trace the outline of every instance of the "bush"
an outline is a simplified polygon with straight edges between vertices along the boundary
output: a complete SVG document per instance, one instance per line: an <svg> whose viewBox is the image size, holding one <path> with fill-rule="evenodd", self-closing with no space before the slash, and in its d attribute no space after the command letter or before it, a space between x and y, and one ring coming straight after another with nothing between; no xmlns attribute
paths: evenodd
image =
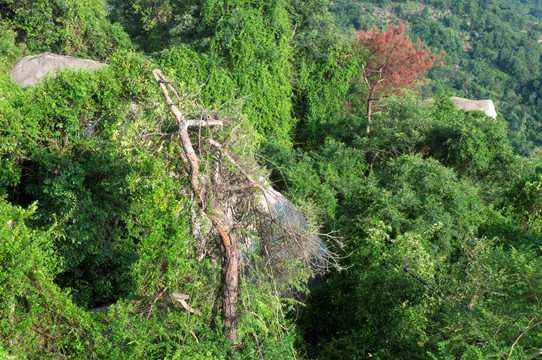
<svg viewBox="0 0 542 360"><path fill-rule="evenodd" d="M59 359L82 358L98 343L102 341L88 314L73 304L67 292L60 289L53 281L59 267L57 255L52 242L60 235L54 226L46 230L32 230L26 225L34 216L37 207L34 203L26 209L11 205L0 198L0 236L3 240L0 244L0 291L3 295L0 299L0 348L8 349L6 353L20 357L43 358L52 356Z"/></svg>
<svg viewBox="0 0 542 360"><path fill-rule="evenodd" d="M0 4L3 17L17 33L17 43L25 43L29 53L51 52L60 54L99 59L105 59L116 50L130 48L131 44L127 36L119 25L110 24L106 17L106 1L74 1L59 0L46 2L42 1L1 0Z"/></svg>

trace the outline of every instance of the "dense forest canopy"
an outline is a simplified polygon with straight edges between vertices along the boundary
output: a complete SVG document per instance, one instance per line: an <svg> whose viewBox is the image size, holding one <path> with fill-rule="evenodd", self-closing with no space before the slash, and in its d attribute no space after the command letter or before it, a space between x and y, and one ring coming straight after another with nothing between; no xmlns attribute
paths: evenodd
<svg viewBox="0 0 542 360"><path fill-rule="evenodd" d="M540 1L485 1L231 0L0 1L0 357L30 359L534 359L541 356L542 318L542 146L540 89L542 37ZM22 87L9 76L12 65L22 57L47 52L96 60L108 65L93 71L68 69L47 75L34 86ZM449 96L494 100L499 114L495 120L482 112L458 110ZM397 57L387 56L396 52L418 57L419 70ZM287 210L277 207L278 192L289 198ZM400 28L399 41L379 41ZM397 74L413 81L391 81ZM382 92L371 98L371 84Z"/></svg>

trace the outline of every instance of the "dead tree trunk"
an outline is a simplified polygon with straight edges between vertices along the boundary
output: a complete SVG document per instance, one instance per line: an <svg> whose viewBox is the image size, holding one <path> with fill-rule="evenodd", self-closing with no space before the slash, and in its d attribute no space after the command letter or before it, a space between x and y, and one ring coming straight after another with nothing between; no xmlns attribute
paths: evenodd
<svg viewBox="0 0 542 360"><path fill-rule="evenodd" d="M239 265L239 243L236 232L232 232L230 237L231 245L229 252L229 256L224 258L224 270L223 295L222 307L223 309L223 321L226 328L226 337L233 342L237 340L238 304L238 287Z"/></svg>
<svg viewBox="0 0 542 360"><path fill-rule="evenodd" d="M283 248L276 250L277 258L284 257L284 266L290 258L296 263L301 259L309 272L316 263L319 268L331 262L337 269L341 269L334 254L328 251L321 252L322 248L316 235L309 230L305 220L283 219L279 212L277 218L273 214L272 207L266 194L271 194L268 189L256 180L250 169L257 168L251 157L236 153L236 146L230 147L213 140L210 131L208 139L204 140L200 130L197 146L199 153L195 151L188 129L194 127L223 126L222 121L202 109L199 120L186 119L168 94L173 93L180 103L180 97L165 76L158 70L153 70L153 74L162 89L166 101L177 120L178 126L176 133L180 140L188 168L188 177L195 199L196 206L208 217L219 236L222 249L222 286L221 290L223 323L225 327L225 337L235 343L237 339L240 259L241 227L245 229L255 226L262 237L270 237L275 243L274 247ZM256 200L252 193L257 190L261 192L268 209L263 213L255 209ZM230 141L241 141L241 137L236 138L231 136L240 124L230 131L226 144ZM206 177L199 175L199 167L206 164L211 172L203 172ZM282 213L298 218L297 211L288 211ZM300 272L299 267L295 266L285 271ZM221 166L221 160L232 166ZM208 163L201 162L205 158Z"/></svg>
<svg viewBox="0 0 542 360"><path fill-rule="evenodd" d="M233 231L234 225L232 219L228 219L223 216L218 216L211 213L210 218L215 228L219 233L221 239L223 251L223 264L222 303L222 317L226 330L225 336L234 343L237 339L238 297L239 255L239 245L238 234Z"/></svg>
<svg viewBox="0 0 542 360"><path fill-rule="evenodd" d="M199 182L198 174L199 170L199 159L194 149L187 129L192 126L200 126L223 125L221 121L187 120L170 98L168 89L179 97L167 79L157 68L152 72L162 90L167 103L176 117L179 128L178 133L189 167L189 180L199 208L209 217L220 238L223 250L223 272L222 295L222 314L223 322L226 328L226 337L233 342L237 340L238 302L239 251L239 244L238 235L234 230L234 222L233 215L229 216L226 210L229 204L222 204L211 201L209 207L204 198Z"/></svg>

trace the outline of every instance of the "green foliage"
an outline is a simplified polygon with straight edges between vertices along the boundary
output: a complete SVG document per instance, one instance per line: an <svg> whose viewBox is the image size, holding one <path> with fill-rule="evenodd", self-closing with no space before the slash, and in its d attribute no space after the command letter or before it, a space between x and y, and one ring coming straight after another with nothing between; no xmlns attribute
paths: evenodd
<svg viewBox="0 0 542 360"><path fill-rule="evenodd" d="M540 260L533 248L525 247L506 251L501 247L495 247L491 242L484 239L475 239L462 249L465 253L454 267L446 285L448 293L454 295L447 298L440 321L442 325L438 330L439 342L439 351L434 353L433 358L444 358L444 354L469 359L483 359L491 357L505 357L511 359L521 359L529 357L538 347L540 335L538 302L529 299L537 298L541 290L538 283Z"/></svg>
<svg viewBox="0 0 542 360"><path fill-rule="evenodd" d="M0 67L0 72L2 73L7 72L9 64L13 63L21 54L21 48L15 44L15 32L9 28L6 24L2 22L0 17L0 59L2 59Z"/></svg>
<svg viewBox="0 0 542 360"><path fill-rule="evenodd" d="M148 94L147 77L141 71L148 71L148 64L128 53L112 59L111 66L93 73L85 72L65 71L56 77L46 79L39 85L22 93L15 91L2 103L7 115L8 127L5 139L9 141L4 147L5 159L13 164L2 178L5 192L9 189L11 201L25 205L38 199L41 205L34 226L47 229L55 220L54 215L76 206L69 221L59 226L63 235L54 240L55 248L61 257L60 272L54 280L63 287L72 289L74 298L79 304L87 306L107 303L129 294L133 289L129 268L137 256L134 247L134 240L123 233L122 228L126 225L124 217L129 213L130 205L134 198L128 189L128 175L133 171L133 167L119 150L106 139L111 132L110 126L116 126L121 115L126 117L129 113L122 110L132 101ZM75 195L76 205L72 204L73 200L60 195L68 191ZM103 134L103 138L96 138L97 134ZM18 184L21 173L23 180Z"/></svg>
<svg viewBox="0 0 542 360"><path fill-rule="evenodd" d="M18 42L25 43L29 52L34 53L47 51L66 55L85 56L100 59L105 59L117 49L130 48L130 41L120 26L109 23L106 18L106 6L105 1L80 1L76 2L60 0L52 1L34 1L4 0L0 2L1 18L13 27L17 34Z"/></svg>
<svg viewBox="0 0 542 360"><path fill-rule="evenodd" d="M120 23L136 45L147 53L158 52L173 46L180 46L196 42L207 43L208 31L201 23L200 14L203 2L195 0L190 1L172 0L157 0L151 6L144 0L108 0L109 9L108 16L113 23Z"/></svg>
<svg viewBox="0 0 542 360"><path fill-rule="evenodd" d="M378 179L387 191L369 208L373 211L383 211L382 215L376 217L389 224L399 233L415 230L419 232L427 231L440 221L443 225L438 232L438 237L436 241L441 248L451 251L456 245L456 240L466 235L474 232L480 215L481 205L476 189L464 182L457 179L453 171L444 167L432 159L424 160L418 157L406 156L391 161ZM397 210L390 208L390 206L397 206ZM386 201L390 196L392 201Z"/></svg>
<svg viewBox="0 0 542 360"><path fill-rule="evenodd" d="M0 92L0 123L4 133L0 139L0 190L0 194L4 195L6 190L6 186L14 186L19 182L20 172L20 167L18 166L22 160L22 157L28 155L26 149L21 149L19 144L20 138L22 143L33 143L32 134L36 134L36 125L24 118L17 107L12 101L21 97L21 91L6 74L0 76L0 85L4 91Z"/></svg>
<svg viewBox="0 0 542 360"><path fill-rule="evenodd" d="M291 57L291 48L289 44L291 37L291 27L286 9L286 1L258 1L254 3L236 0L205 1L201 16L203 24L213 27L213 35L210 40L210 52L223 59L224 65L231 70L238 90L238 96L246 98L242 110L256 130L262 135L277 137L280 141L288 143L290 133L295 123L291 116L291 88L290 81L292 70L289 61Z"/></svg>
<svg viewBox="0 0 542 360"><path fill-rule="evenodd" d="M487 236L499 236L501 243L507 246L521 247L530 246L535 249L542 244L542 234L540 226L540 171L539 160L522 164L521 168L509 175L506 184L509 186L501 192L495 207L495 215L491 217L485 227Z"/></svg>
<svg viewBox="0 0 542 360"><path fill-rule="evenodd" d="M500 119L495 120L480 112L469 112L454 110L449 107L454 105L446 102L450 100L437 100L435 116L439 124L432 128L427 137L431 147L431 155L439 160L444 164L453 168L459 173L476 178L483 178L505 166L510 160L512 153L506 134L506 124Z"/></svg>
<svg viewBox="0 0 542 360"><path fill-rule="evenodd" d="M163 162L158 162L154 159L145 158L140 160L141 172L135 177L131 177L129 186L135 194L139 195L137 203L133 203L125 220L127 224L126 230L138 245L138 259L132 268L133 275L137 280L137 287L139 294L155 294L166 288L176 292L188 293L194 295L198 293L209 293L214 291L216 278L208 279L204 277L219 271L214 263L197 263L196 258L200 255L196 253L196 245L190 233L191 205L189 197L179 190L179 185L186 187L186 183L164 175L167 165ZM200 267L208 270L203 276L200 272Z"/></svg>
<svg viewBox="0 0 542 360"><path fill-rule="evenodd" d="M58 257L54 249L53 242L60 234L57 229L33 230L26 225L35 215L37 207L35 203L24 209L12 205L1 198L0 203L0 235L2 239L0 250L0 293L3 294L0 298L0 347L7 350L6 354L19 357L40 358L54 357L59 359L80 358L84 356L96 345L102 341L88 314L75 306L71 301L67 292L60 289L52 280L58 271Z"/></svg>
<svg viewBox="0 0 542 360"><path fill-rule="evenodd" d="M202 102L210 108L217 108L231 100L236 93L236 83L231 74L226 68L220 66L217 60L215 60L204 54L200 54L187 47L174 48L164 51L161 55L161 65L171 70L175 78L183 84L183 90L190 94L194 94L199 93Z"/></svg>
<svg viewBox="0 0 542 360"><path fill-rule="evenodd" d="M221 265L217 258L218 244L197 233L197 228L206 231L186 191L188 184L182 170L185 166L176 138L165 133L175 131L175 122L169 116L167 107L160 105L159 88L152 79L150 62L133 53L118 52L108 59L109 67L92 72L67 70L23 91L6 78L2 94L2 120L9 124L2 138L2 159L12 163L2 175L2 189L11 202L26 206L37 200L40 204L29 224L34 231L55 230L49 246L57 256L52 281L71 292L71 296L80 306L91 307L118 301L118 305L108 314L88 319L88 326L108 331L108 342L102 342L97 334L88 334L89 343L95 342L95 348L83 347L90 356L128 358L156 358L192 356L226 358L231 344L221 337L221 325L214 322L217 317L216 301L221 291ZM301 274L293 261L289 282L273 283L272 278L247 270L246 278L251 280L242 284L242 296L238 358L265 356L280 358L289 357L294 336L284 333L285 325L289 327L282 310L283 302L275 296L277 289L299 288L307 279L306 270ZM237 117L237 102L222 106L233 94L235 78L213 60L184 48L164 52L162 64L183 81L182 105L187 116L200 110L189 94L199 89L199 83L208 82L199 95L214 107L223 106L224 113ZM172 292L190 293L190 303L202 316L191 315L169 296ZM256 144L246 137L246 144L237 144L239 152L253 152ZM266 268L265 259L254 254L256 268ZM185 66L193 55L201 60L190 69ZM239 128L247 135L253 126L246 124ZM274 315L272 320L257 314Z"/></svg>
<svg viewBox="0 0 542 360"><path fill-rule="evenodd" d="M205 84L202 95L205 106L217 106L235 96L243 100L242 112L247 115L248 121L261 136L260 140L266 137L275 137L287 145L290 141L289 136L296 122L292 117L291 88L292 69L290 62L292 55L290 42L292 31L286 1L260 1L252 2L223 0L190 3L173 1L159 1L153 9L145 8L143 1L137 1L132 8L130 3L119 1L113 2L113 15L128 25L134 17L141 23L146 25L151 34L155 30L165 26L171 28L171 34L156 40L156 44L148 44L144 46L157 50L162 50L165 44L174 45L180 49L166 49L161 56L162 63L174 69L178 76L192 88ZM136 37L144 36L139 29L133 29Z"/></svg>
<svg viewBox="0 0 542 360"><path fill-rule="evenodd" d="M431 159L426 160L413 156L404 156L389 162L383 170L369 177L364 185L342 202L337 212L350 256L347 260L351 267L347 272L334 274L319 288L312 293L300 322L303 338L310 356L323 359L334 358L363 358L426 359L429 353L437 353L438 344L432 336L438 334L444 339L457 339L457 343L466 344L467 335L454 335L458 326L477 330L476 324L471 327L464 296L465 286L476 290L478 284L494 277L479 271L499 272L501 268L497 260L481 266L477 272L466 270L473 258L483 262L476 247L483 246L490 250L490 241L475 238L478 225L484 221L483 206L475 188L457 179L453 172ZM495 322L512 323L506 317L527 306L528 302L518 299L513 302L517 308L504 311L504 303L497 308L506 312L480 319L480 326L486 326L484 331L498 331ZM495 355L495 347L477 342L469 351ZM494 343L501 349L514 342L504 336ZM445 358L446 353L458 353L448 347L435 358ZM446 317L453 303L455 317ZM522 310L534 317L536 311ZM531 320L526 314L524 326ZM494 294L497 290L493 289L486 294ZM508 256L501 248L502 256ZM490 300L486 306L494 306ZM443 324L450 327L442 330Z"/></svg>
<svg viewBox="0 0 542 360"><path fill-rule="evenodd" d="M295 31L293 35L292 44L296 60L293 65L296 69L300 69L304 65L311 65L311 63L320 61L325 59L330 55L329 48L340 39L334 32L333 23L333 18L329 11L330 2L327 0L292 0L288 9L291 17L291 21L294 26Z"/></svg>
<svg viewBox="0 0 542 360"><path fill-rule="evenodd" d="M349 42L339 41L336 45L329 47L327 56L320 61L300 65L298 82L295 91L295 110L300 120L296 130L295 137L296 141L304 146L311 148L319 146L329 134L351 137L359 127L363 118L362 114L356 111L361 107L359 99L355 94L354 81L360 74L359 61L360 53L353 48Z"/></svg>
<svg viewBox="0 0 542 360"><path fill-rule="evenodd" d="M204 323L200 324L198 319L185 315L185 310L171 300L169 301L159 300L150 310L145 310L132 303L120 303L111 308L107 315L108 327L111 331L110 336L111 343L108 347L104 347L102 355L114 359L132 359L136 358L155 359L171 358L176 359L182 358L199 359L227 359L227 350L230 345L219 331Z"/></svg>
<svg viewBox="0 0 542 360"><path fill-rule="evenodd" d="M129 267L136 257L133 240L119 234L118 227L124 214L128 212L131 196L126 189L126 177L131 169L125 164L119 163L119 158L103 148L98 154L75 147L75 154L45 155L39 159L40 165L32 170L45 177L28 176L25 182L26 194L41 202L40 215L46 225L50 222L49 216L53 210L66 211L74 206L74 212L69 221L61 226L63 236L55 242L55 247L61 256L61 272L56 278L56 282L63 287L73 289L72 295L78 304L86 306L108 303L131 292L133 286L129 272ZM75 194L75 204L71 204L74 199L68 199L60 194L66 191L71 191Z"/></svg>
<svg viewBox="0 0 542 360"><path fill-rule="evenodd" d="M436 152L433 146L428 146L428 135L432 129L440 123L433 114L427 103L421 103L418 97L409 92L401 96L393 96L383 100L382 105L382 111L373 114L374 124L371 129L372 134L368 136L360 136L354 137L353 142L356 147L368 149L368 160L372 169L380 168L389 160L405 155L419 154L426 156L434 157ZM355 133L361 134L365 130L361 122ZM447 121L454 122L455 118L451 116Z"/></svg>
<svg viewBox="0 0 542 360"><path fill-rule="evenodd" d="M372 229L371 233L361 244L352 262L356 266L347 273L335 274L320 288L315 289L308 301L308 308L301 318L302 334L308 345L309 355L320 359L340 358L344 359L373 357L382 359L389 358L405 359L424 358L423 348L431 346L428 332L438 299L420 283L403 272L405 265L431 283L438 269L438 262L434 260L432 251L428 251L426 240L423 235L408 233L391 240L386 234L389 230L382 224Z"/></svg>
<svg viewBox="0 0 542 360"><path fill-rule="evenodd" d="M499 290L487 290L488 301L481 309L479 322L471 326L471 318L465 307L469 302L464 292L466 287L474 290L482 282L500 275L502 262L488 259L511 256L510 252L525 258L533 248L522 248L516 252L499 248L483 259L477 255L479 251L491 251L494 241L476 237L482 234L499 234L501 243L514 244L514 237L523 238L522 244L538 244L539 231L522 226L525 221L530 224L536 216L537 177L529 174L527 164L512 157L503 124L481 114L458 111L448 100L438 99L435 105L419 104L417 98L407 96L387 99L370 136L351 135L342 139L348 140L349 156L328 142L317 150L295 157L300 164L310 164L309 168L298 167L304 182L293 180L291 194L319 181L334 199L334 227L341 230L345 244L346 262L350 267L347 272L333 274L311 294L299 322L302 342L298 343L310 356L323 359L349 358L415 359L458 357L482 359L492 355L508 354L515 339L511 334L495 337L498 326L515 326L510 315L522 310L525 314L517 328L525 329L538 321L528 303L518 298L514 302L514 309L508 309L503 300L493 308ZM502 208L487 207L483 200L498 200L506 187L516 205ZM280 168L286 179L296 179L288 174L296 165L284 154L273 159L286 166ZM512 208L522 203L528 216L515 223ZM465 278L465 269L473 262L480 260L480 269ZM332 169L343 162L349 165L344 172L314 171L318 169ZM513 349L517 356L531 352L528 345ZM471 340L493 336L493 341ZM528 286L525 282L518 280L518 287ZM518 179L516 187L511 186L511 179ZM511 266L505 274L516 274ZM480 186L472 186L471 179L476 180ZM511 285L495 285L501 290ZM456 337L459 327L466 330ZM529 205L521 200L527 197Z"/></svg>
<svg viewBox="0 0 542 360"><path fill-rule="evenodd" d="M519 181L511 191L507 194L505 206L511 208L513 212L517 214L523 224L524 229L529 230L541 230L542 221L542 198L541 194L542 180L541 168L537 168L534 172L523 178Z"/></svg>
<svg viewBox="0 0 542 360"><path fill-rule="evenodd" d="M137 243L138 257L129 274L135 279L137 290L131 300L119 301L104 317L109 335L110 344L102 349L108 357L122 359L143 358L147 359L178 358L188 356L192 358L225 358L230 345L222 336L219 329L212 328L215 300L220 288L220 265L210 257L198 260L197 245L191 231L191 203L189 197L179 188L187 183L163 174L167 165L154 159L139 157L141 172L131 177L129 185L137 199L123 219L126 223L125 232ZM170 297L172 291L190 295L189 304L202 314L197 316L189 313Z"/></svg>
<svg viewBox="0 0 542 360"><path fill-rule="evenodd" d="M110 1L107 12L103 2L29 1L0 1L0 274L0 357L35 358L109 358L280 359L306 357L318 359L445 359L528 358L541 344L540 305L541 186L540 159L527 160L513 155L507 134L518 152L530 153L540 138L535 125L539 71L538 24L530 23L501 2L457 1L404 2L378 1L255 1L233 0L193 1ZM230 140L227 150L255 169L254 150L278 189L311 214L310 223L324 223L323 230L339 237L343 245L325 244L340 255L345 271L331 273L305 298L310 271L296 257L285 254L287 261L271 261L265 250L286 246L278 234L271 245L248 224L248 212L236 230L251 240L243 246L239 296L238 343L232 344L224 338L219 308L222 278L221 250L209 223L194 207L176 126L151 72L155 65L142 55L120 50L130 46L120 26L110 24L105 16L121 23L140 48L151 53L180 93L175 101L187 117L199 117L208 110L227 119L223 132L205 127L197 130L219 140ZM444 96L425 103L414 93L387 98L375 114L371 134L365 134L364 103L355 92L363 49L356 49L332 27L328 10L331 5L345 29L378 24L397 17L408 20L413 34L448 52L446 67L433 71L428 94L455 89L460 94L502 100L499 104L511 128L478 112L459 111ZM66 70L23 90L8 77L9 65L26 52L51 51L103 59L110 65L94 72ZM206 144L197 143L203 177L213 158L204 156ZM107 313L89 314L78 308L114 303ZM170 296L175 292L189 295L190 313ZM238 179L238 169L226 169Z"/></svg>
<svg viewBox="0 0 542 360"><path fill-rule="evenodd" d="M541 49L538 43L540 31L539 19L532 18L531 14L539 14L540 6L532 2L512 1L514 2L467 0L450 2L446 1L411 1L407 2L375 0L371 1L339 0L330 8L335 17L337 26L344 31L367 30L375 25L381 28L403 21L409 25L411 39L420 38L434 50L445 50L448 55L444 58L445 66L432 69L428 77L433 80L425 90L426 96L434 96L442 91L474 99L491 99L498 104L498 111L502 113L509 125L508 134L516 151L523 155L533 154L534 145L540 145L538 119L540 102L536 94L539 85ZM521 12L521 8L529 8L532 13Z"/></svg>
<svg viewBox="0 0 542 360"><path fill-rule="evenodd" d="M267 143L262 146L261 151L262 162L272 171L271 177L276 187L293 199L303 208L308 208L312 214L316 215L315 223L325 223L334 219L339 200L349 197L353 191L364 185L363 175L367 169L367 165L365 161L365 151L350 147L341 142L330 140L323 145L321 149L306 153L299 150L293 151L279 144Z"/></svg>
<svg viewBox="0 0 542 360"><path fill-rule="evenodd" d="M382 105L382 111L374 114L375 123L373 127L371 136L350 135L350 141L355 147L368 149L368 160L374 169L383 166L387 160L407 154L418 154L436 159L444 165L453 169L461 176L490 182L513 161L512 149L506 135L506 124L500 119L495 120L480 112L472 111L468 112L456 109L451 100L441 97L433 101L420 103L419 98L410 93L403 96L388 98ZM361 132L361 123L356 132Z"/></svg>

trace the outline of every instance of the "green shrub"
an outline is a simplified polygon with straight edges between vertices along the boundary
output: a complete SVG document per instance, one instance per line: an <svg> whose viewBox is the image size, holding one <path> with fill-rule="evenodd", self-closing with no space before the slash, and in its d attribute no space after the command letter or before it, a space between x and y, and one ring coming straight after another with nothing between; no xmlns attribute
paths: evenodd
<svg viewBox="0 0 542 360"><path fill-rule="evenodd" d="M0 269L0 315L0 348L4 348L8 354L23 358L45 358L52 357L60 359L83 358L101 339L89 315L73 304L67 292L60 289L53 281L59 269L58 256L54 249L53 242L60 235L54 227L47 230L32 230L26 225L34 216L37 207L34 203L26 209L10 205L4 199L0 199Z"/></svg>
<svg viewBox="0 0 542 360"><path fill-rule="evenodd" d="M106 17L106 1L79 1L75 2L62 0L50 1L39 1L1 0L0 4L4 21L8 22L17 33L17 42L26 44L27 50L31 53L47 52L99 59L105 59L117 49L125 49L131 46L128 37L119 25L110 24Z"/></svg>

